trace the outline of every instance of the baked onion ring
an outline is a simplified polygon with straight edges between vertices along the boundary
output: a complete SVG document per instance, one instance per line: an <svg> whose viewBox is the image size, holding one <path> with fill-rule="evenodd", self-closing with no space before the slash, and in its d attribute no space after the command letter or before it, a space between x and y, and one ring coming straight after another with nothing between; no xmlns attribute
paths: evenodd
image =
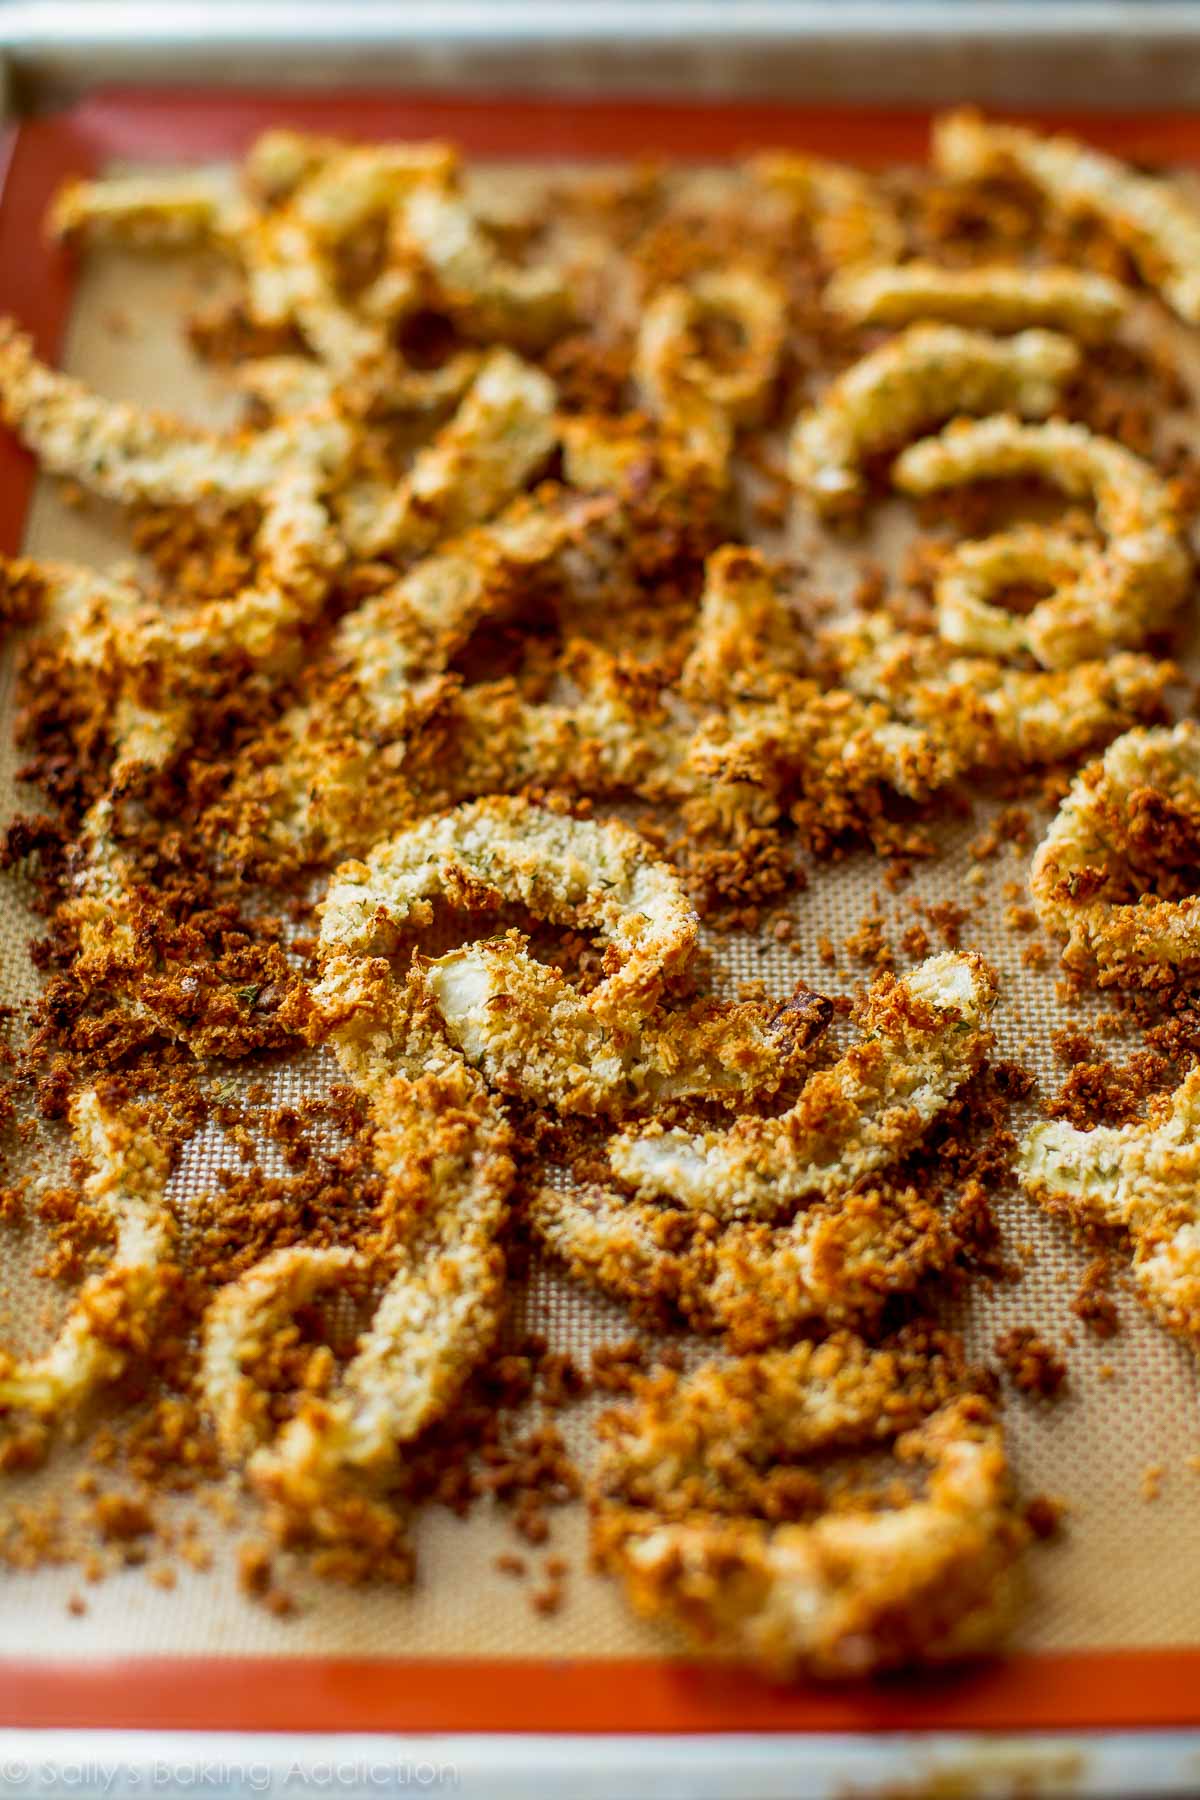
<svg viewBox="0 0 1200 1800"><path fill-rule="evenodd" d="M131 1356L151 1348L155 1317L172 1283L171 1257L176 1237L175 1220L165 1198L171 1157L148 1118L134 1109L114 1109L96 1088L84 1088L71 1103L70 1120L74 1141L93 1167L82 1188L86 1199L110 1219L116 1235L109 1267L86 1280L51 1347L41 1355L20 1361L0 1351L0 1412L19 1411L48 1419L77 1411L98 1387L119 1377Z"/></svg>
<svg viewBox="0 0 1200 1800"><path fill-rule="evenodd" d="M743 1117L726 1131L697 1133L653 1127L613 1139L609 1158L615 1173L642 1197L659 1196L722 1219L751 1217L775 1221L804 1197L839 1193L899 1158L916 1143L962 1085L978 1072L990 1041L987 1022L996 998L997 978L980 956L964 953L946 953L927 960L905 977L878 981L869 994L862 1017L864 1036L833 1068L811 1075L794 1107L776 1118Z"/></svg>
<svg viewBox="0 0 1200 1800"><path fill-rule="evenodd" d="M157 170L150 172L111 176L98 180L69 180L57 190L46 218L47 236L58 241L89 246L115 244L132 248L163 249L189 248L220 241L235 225L237 204L234 189L222 176L191 170Z"/></svg>
<svg viewBox="0 0 1200 1800"><path fill-rule="evenodd" d="M518 494L550 456L555 444L555 387L547 377L508 350L490 352L452 419L417 453L408 475L393 493L363 483L351 487L339 498L338 525L352 553L365 557L388 555L409 559L427 551L442 538L457 535L489 518Z"/></svg>
<svg viewBox="0 0 1200 1800"><path fill-rule="evenodd" d="M847 269L835 275L823 292L824 305L856 324L900 328L924 320L989 331L1016 331L1043 325L1088 342L1109 338L1128 312L1129 294L1117 283L1095 272L1067 267L976 266L964 269L947 268L931 262L916 261L888 266Z"/></svg>
<svg viewBox="0 0 1200 1800"><path fill-rule="evenodd" d="M371 369L377 382L399 363L389 345L389 324L421 301L420 281L409 259L384 268L353 306L342 299L336 253L351 235L381 218L386 225L414 186L447 184L456 168L453 154L446 146L398 144L362 147L271 132L251 148L245 171L248 194L241 194L217 177L164 173L67 184L50 215L53 235L83 242L124 242L138 248L211 246L239 264L246 284L244 308L252 323L270 329L295 328L316 357L343 377ZM264 180L262 171L287 163L287 181Z"/></svg>
<svg viewBox="0 0 1200 1800"><path fill-rule="evenodd" d="M129 403L106 400L80 382L36 360L30 339L7 321L0 321L0 414L48 473L73 477L96 494L119 503L194 504L214 499L226 507L264 499L281 483L289 485L300 467L330 479L344 467L350 452L349 428L335 410L317 410L261 432L217 433Z"/></svg>
<svg viewBox="0 0 1200 1800"><path fill-rule="evenodd" d="M1034 858L1029 884L1043 927L1067 940L1062 959L1071 968L1095 973L1099 984L1166 985L1180 973L1200 967L1200 892L1185 891L1174 898L1162 893L1173 854L1193 869L1200 856L1200 728L1191 720L1169 728L1132 730L1116 740L1101 758L1078 775ZM1189 887L1195 885L1194 875L1183 876ZM1123 900L1132 888L1137 898Z"/></svg>
<svg viewBox="0 0 1200 1800"><path fill-rule="evenodd" d="M331 1394L303 1396L295 1414L269 1442L264 1410L255 1399L252 1368L266 1337L320 1290L366 1261L348 1250L299 1246L273 1253L219 1293L206 1315L200 1380L226 1456L245 1463L251 1484L275 1507L275 1522L283 1537L330 1543L368 1543L387 1550L390 1572L403 1579L412 1571L400 1519L383 1496L395 1478L403 1446L445 1412L496 1336L503 1304L505 1262L499 1243L514 1174L510 1130L482 1081L447 1042L419 973L397 982L385 959L338 944L310 998L306 1029L314 1040L328 1035L348 1076L370 1098L378 1166L385 1179L379 1241L371 1246L371 1263L386 1281L369 1327Z"/></svg>
<svg viewBox="0 0 1200 1800"><path fill-rule="evenodd" d="M0 321L0 411L50 472L72 476L100 496L120 502L233 507L253 500L263 509L256 540L260 574L245 590L178 616L147 605L134 609L123 602L128 584L120 584L119 606L112 619L104 619L106 600L97 587L82 636L67 635L68 651L82 664L118 671L129 729L118 732L119 775L144 762L160 767L179 744L192 710L190 693L204 667L235 652L258 668L272 668L296 654L298 627L319 611L343 554L325 503L326 490L343 473L352 448L349 426L334 410L304 414L279 427L222 436L128 404L108 401L34 359L29 339Z"/></svg>
<svg viewBox="0 0 1200 1800"><path fill-rule="evenodd" d="M836 676L852 693L884 703L900 718L920 727L937 746L942 757L959 774L993 767L1029 767L1059 761L1113 737L1156 710L1176 671L1173 664L1143 655L1120 653L1066 670L1028 671L1007 667L993 658L959 656L939 637L898 630L886 617L871 616L824 634L823 644Z"/></svg>
<svg viewBox="0 0 1200 1800"><path fill-rule="evenodd" d="M783 671L803 666L799 615L787 607L778 575L758 550L740 545L723 545L706 558L704 580L693 643L680 680L680 691L693 706L724 705L770 692Z"/></svg>
<svg viewBox="0 0 1200 1800"><path fill-rule="evenodd" d="M788 1339L817 1320L829 1324L874 1320L894 1296L915 1292L929 1277L951 1266L956 1250L954 1237L939 1209L913 1188L868 1185L804 1207L786 1224L737 1221L720 1225L713 1217L654 1205L602 1187L570 1188L542 1185L525 1202L527 1222L538 1240L575 1278L608 1294L657 1326L685 1321L690 1330L719 1335L737 1349L756 1349Z"/></svg>
<svg viewBox="0 0 1200 1800"><path fill-rule="evenodd" d="M832 383L815 408L803 413L792 428L789 453L790 478L822 513L858 503L867 491L861 465L873 454L901 446L908 439L957 413L992 413L1007 406L1026 416L1041 417L1053 411L1079 364L1079 352L1067 337L1035 329L1003 339L949 325L917 324L855 363Z"/></svg>
<svg viewBox="0 0 1200 1800"><path fill-rule="evenodd" d="M895 207L872 177L858 169L792 153L774 152L752 157L745 166L752 178L765 190L780 197L794 213L812 221L815 241L823 259L834 268L864 264L892 264L904 253L904 231Z"/></svg>
<svg viewBox="0 0 1200 1800"><path fill-rule="evenodd" d="M786 309L783 292L775 282L746 270L704 272L687 285L662 288L647 304L638 336L634 369L649 412L682 443L685 452L724 477L736 427L760 421L767 408L777 375L785 336ZM710 320L731 322L740 345L729 362L714 361L699 350L699 328Z"/></svg>
<svg viewBox="0 0 1200 1800"><path fill-rule="evenodd" d="M598 933L610 972L587 996L581 995L559 972L529 956L518 934L466 946L423 965L424 978L451 1040L495 1089L568 1112L625 1112L648 1100L704 1093L731 1099L775 1091L795 1050L806 1046L798 1007L787 1002L773 1011L701 1000L665 1013L658 1008L668 983L686 967L695 947L697 922L675 874L633 830L616 821L580 821L515 798L492 797L422 822L374 850L365 863L342 865L323 906L322 942L332 970L340 945L357 954L392 951L403 933L429 924L433 899L444 897L483 912L518 900L539 917Z"/></svg>
<svg viewBox="0 0 1200 1800"><path fill-rule="evenodd" d="M1021 618L1006 614L986 597L996 586L995 569L962 581L952 552L939 589L942 632L958 645L979 650L1029 651L1044 667L1061 669L1119 647L1135 647L1166 624L1186 591L1190 568L1169 489L1149 464L1114 441L1062 420L1029 425L1006 413L979 421L962 421L904 451L893 466L892 481L905 492L922 496L980 480L1033 475L1072 496L1092 499L1107 542L1072 575L1069 570L1060 590ZM1051 550L1065 557L1061 538L1056 533ZM981 554L973 545L967 557Z"/></svg>
<svg viewBox="0 0 1200 1800"><path fill-rule="evenodd" d="M309 863L359 853L429 806L415 791L406 756L409 737L458 691L446 667L481 620L506 616L554 580L578 571L585 582L588 557L581 540L608 503L548 485L532 497L520 497L495 520L443 545L339 621L313 686L316 696L291 708L261 746L255 746L221 810L221 854L232 861L272 854Z"/></svg>
<svg viewBox="0 0 1200 1800"><path fill-rule="evenodd" d="M426 268L437 295L467 333L485 342L496 339L530 351L543 348L567 326L575 312L563 273L547 264L520 266L502 256L462 196L443 187L428 183L414 189L397 216L396 245L398 252L415 251Z"/></svg>
<svg viewBox="0 0 1200 1800"><path fill-rule="evenodd" d="M1200 322L1200 210L1167 179L1139 174L1119 160L1065 136L1042 137L1024 128L987 122L972 108L941 115L934 123L931 149L935 169L958 182L1014 175L1032 184L1044 199L1068 215L1087 214L1098 218L1131 254L1147 282L1158 289L1179 317L1192 324Z"/></svg>
<svg viewBox="0 0 1200 1800"><path fill-rule="evenodd" d="M953 1359L914 1350L871 1350L851 1336L724 1364L706 1364L686 1380L667 1372L644 1384L632 1410L608 1415L601 1426L607 1443L590 1492L593 1554L601 1567L619 1579L635 1612L676 1625L696 1648L755 1664L778 1677L800 1671L844 1678L916 1661L935 1662L970 1655L992 1644L1007 1620L1018 1559L1028 1534L1012 1504L1002 1429L988 1400L962 1391ZM901 1467L928 1466L926 1491L886 1506L864 1487L827 1502L818 1476L806 1476L804 1460L838 1452L890 1445Z"/></svg>
<svg viewBox="0 0 1200 1800"><path fill-rule="evenodd" d="M1060 1120L1036 1124L1021 1143L1017 1167L1022 1189L1053 1213L1064 1213L1081 1226L1121 1230L1132 1246L1132 1276L1140 1297L1168 1328L1200 1351L1200 1070L1194 1069L1172 1095L1152 1099L1145 1121L1116 1128L1101 1126L1082 1131Z"/></svg>

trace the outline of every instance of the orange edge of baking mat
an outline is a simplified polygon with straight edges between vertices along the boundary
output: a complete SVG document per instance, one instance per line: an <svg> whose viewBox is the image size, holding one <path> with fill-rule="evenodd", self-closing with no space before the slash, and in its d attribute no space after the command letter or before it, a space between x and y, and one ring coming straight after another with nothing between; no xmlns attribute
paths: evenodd
<svg viewBox="0 0 1200 1800"><path fill-rule="evenodd" d="M645 1659L492 1659L152 1658L96 1663L19 1664L0 1661L0 1726L146 1728L187 1730L628 1733L1077 1729L1188 1726L1197 1723L1200 1649L1023 1655L959 1670L859 1684L780 1687L739 1671Z"/></svg>
<svg viewBox="0 0 1200 1800"><path fill-rule="evenodd" d="M110 1662L0 1663L0 1726L170 1729L645 1732L1179 1727L1200 1724L1199 1647L1012 1656L962 1670L841 1687L772 1685L751 1675L660 1659L504 1659L148 1658ZM0 307L33 333L39 354L56 357L72 298L69 264L46 245L42 226L52 193L66 176L91 174L111 159L179 161L236 156L262 128L281 123L360 138L448 136L470 153L512 158L725 157L774 143L872 163L924 155L929 112L807 108L768 104L526 98L502 101L388 94L309 94L108 88L60 114L23 123L6 136L0 194ZM1077 131L1114 152L1157 160L1200 161L1200 115L1068 115L1032 115L1031 122ZM18 552L35 471L32 460L6 438L0 445L0 549Z"/></svg>

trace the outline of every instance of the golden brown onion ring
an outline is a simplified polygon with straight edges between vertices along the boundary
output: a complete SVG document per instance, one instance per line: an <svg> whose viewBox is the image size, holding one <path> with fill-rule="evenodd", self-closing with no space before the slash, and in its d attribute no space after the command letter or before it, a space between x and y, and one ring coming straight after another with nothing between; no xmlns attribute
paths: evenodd
<svg viewBox="0 0 1200 1800"><path fill-rule="evenodd" d="M861 1676L871 1670L968 1656L992 1644L1008 1619L1016 1563L1028 1533L1012 1506L1002 1430L990 1403L978 1394L955 1393L955 1365L911 1350L873 1351L851 1336L720 1365L707 1364L686 1380L667 1374L645 1384L634 1407L605 1420L606 1447L591 1490L593 1552L601 1566L620 1580L635 1612L676 1625L696 1647L753 1663L775 1675ZM864 1491L844 1495L823 1510L819 1480L804 1483L804 1459L890 1445L901 1468L928 1467L926 1491L881 1506Z"/></svg>

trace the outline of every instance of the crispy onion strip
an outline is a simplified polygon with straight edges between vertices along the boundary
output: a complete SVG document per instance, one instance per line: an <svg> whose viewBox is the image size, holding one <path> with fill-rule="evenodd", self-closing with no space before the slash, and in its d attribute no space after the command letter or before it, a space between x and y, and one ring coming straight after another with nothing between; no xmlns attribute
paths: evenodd
<svg viewBox="0 0 1200 1800"><path fill-rule="evenodd" d="M887 620L876 616L826 634L825 642L839 679L855 694L877 700L936 739L951 767L960 773L991 766L1033 766L1061 760L1109 739L1155 710L1175 672L1172 664L1141 655L1119 653L1105 660L1080 663L1070 670L1033 672L1006 667L993 658L957 656L940 638L899 631Z"/></svg>
<svg viewBox="0 0 1200 1800"><path fill-rule="evenodd" d="M927 262L917 261L889 266L847 269L835 275L824 290L824 304L854 324L901 328L923 320L988 331L1018 331L1042 325L1091 343L1111 336L1128 312L1129 295L1123 287L1099 274L1070 267L1027 268L1003 265L954 269Z"/></svg>
<svg viewBox="0 0 1200 1800"><path fill-rule="evenodd" d="M657 293L647 306L638 336L634 370L649 412L682 442L685 452L724 476L736 427L760 422L770 403L784 343L786 319L784 294L777 283L749 271L735 270L703 272L688 286L670 286ZM706 324L721 322L737 336L737 347L726 361L715 361L701 350L698 335Z"/></svg>
<svg viewBox="0 0 1200 1800"><path fill-rule="evenodd" d="M362 556L390 555L417 556L429 550L441 538L457 534L487 519L519 492L547 461L555 445L556 389L544 374L503 348L489 354L453 418L417 454L411 470L394 494L384 494L373 488L349 490L339 506L339 524L352 552Z"/></svg>
<svg viewBox="0 0 1200 1800"><path fill-rule="evenodd" d="M912 326L852 366L834 381L815 408L801 415L792 430L789 455L791 478L823 513L857 502L866 493L862 465L869 456L893 447L958 413L990 413L1008 407L1023 415L1041 417L1052 411L1079 363L1078 349L1062 335L1040 330L1025 331L1006 339L949 325L921 324Z"/></svg>
<svg viewBox="0 0 1200 1800"><path fill-rule="evenodd" d="M1102 758L1078 775L1033 860L1030 888L1042 925L1065 939L1064 962L1074 969L1095 971L1101 986L1130 981L1137 985L1167 984L1176 973L1200 966L1200 894L1159 898L1163 855L1170 856L1170 836L1181 834L1192 861L1200 822L1200 727L1186 720L1173 728L1131 730L1113 743ZM1122 901L1132 888L1138 898Z"/></svg>
<svg viewBox="0 0 1200 1800"><path fill-rule="evenodd" d="M810 157L778 152L751 158L745 167L755 181L784 200L794 212L813 221L815 241L824 260L834 268L863 264L895 262L904 251L905 235L896 210L874 180L862 171Z"/></svg>
<svg viewBox="0 0 1200 1800"><path fill-rule="evenodd" d="M570 321L574 308L562 273L547 265L519 266L502 257L461 195L430 184L415 189L407 200L398 221L399 244L413 247L427 268L440 297L466 330L486 341L496 339L533 350L545 347Z"/></svg>
<svg viewBox="0 0 1200 1800"><path fill-rule="evenodd" d="M1019 127L989 123L973 110L964 109L939 117L933 129L932 154L936 170L952 179L967 181L1014 174L1034 185L1046 199L1066 213L1097 216L1130 252L1147 281L1159 289L1173 310L1188 323L1200 323L1200 211L1169 180L1138 174L1120 161L1065 136L1043 137Z"/></svg>
<svg viewBox="0 0 1200 1800"><path fill-rule="evenodd" d="M386 1272L386 1285L358 1349L329 1395L307 1395L273 1442L253 1382L253 1366L266 1338L299 1307L364 1263L355 1252L299 1246L273 1253L219 1293L205 1318L201 1389L229 1459L246 1462L252 1484L279 1509L281 1530L316 1540L393 1543L400 1528L393 1511L378 1499L396 1473L402 1447L447 1409L494 1339L503 1306L504 1260L499 1244L513 1178L510 1131L483 1083L445 1040L419 975L397 983L384 959L350 953L339 945L312 997L311 1036L328 1035L348 1076L371 1097L378 1167L385 1178L380 1243L372 1248L372 1261Z"/></svg>
<svg viewBox="0 0 1200 1800"><path fill-rule="evenodd" d="M974 954L947 953L927 960L904 979L881 981L871 991L863 1017L864 1039L830 1069L812 1074L793 1108L774 1119L743 1117L726 1131L695 1133L657 1128L615 1138L609 1152L613 1171L642 1197L659 1196L724 1219L755 1217L774 1221L804 1197L839 1193L905 1154L981 1065L990 1039L986 1025L996 998L996 977L985 962Z"/></svg>
<svg viewBox="0 0 1200 1800"><path fill-rule="evenodd" d="M47 232L51 238L74 243L103 244L114 243L135 248L189 248L222 240L236 227L237 202L230 184L219 176L196 171L157 170L151 173L126 174L95 181L70 180L57 191L47 216Z"/></svg>
<svg viewBox="0 0 1200 1800"><path fill-rule="evenodd" d="M1034 475L1072 496L1091 499L1108 543L1024 619L1007 615L985 597L992 577L976 573L973 593L969 569L965 592L953 554L939 590L943 633L965 648L1027 650L1047 668L1063 668L1116 647L1135 645L1166 624L1185 593L1190 567L1169 489L1149 464L1120 445L1074 424L1054 420L1034 426L1002 414L980 421L962 421L902 452L893 469L893 480L904 491L921 496L979 480Z"/></svg>
<svg viewBox="0 0 1200 1800"><path fill-rule="evenodd" d="M1152 1099L1146 1121L1117 1128L1100 1126L1082 1131L1060 1120L1035 1125L1021 1144L1017 1167L1023 1189L1050 1211L1065 1213L1080 1225L1121 1230L1132 1244L1132 1274L1140 1297L1170 1330L1200 1348L1200 1072L1194 1069L1172 1095Z"/></svg>
<svg viewBox="0 0 1200 1800"><path fill-rule="evenodd" d="M635 1612L677 1626L693 1644L785 1676L799 1671L846 1677L912 1662L940 1661L971 1654L992 1643L1008 1620L1016 1562L1027 1535L1011 1503L1003 1433L988 1400L956 1390L954 1364L910 1350L877 1351L849 1335L723 1365L707 1364L686 1380L667 1373L645 1384L633 1408L605 1418L606 1446L591 1490L592 1548L599 1565L619 1579ZM901 1469L928 1468L924 1491L882 1507L860 1492L827 1504L818 1478L803 1486L803 1461L838 1451L878 1449L890 1444ZM791 1508L775 1492L786 1468L793 1486Z"/></svg>
<svg viewBox="0 0 1200 1800"><path fill-rule="evenodd" d="M164 1199L171 1158L150 1123L136 1112L112 1109L94 1088L85 1088L71 1102L70 1121L75 1142L94 1167L84 1183L84 1196L111 1219L117 1235L109 1267L87 1279L50 1349L24 1362L0 1352L0 1410L21 1410L48 1418L77 1410L97 1387L118 1377L130 1357L151 1347L154 1317L165 1295L176 1232L174 1218Z"/></svg>
<svg viewBox="0 0 1200 1800"><path fill-rule="evenodd" d="M662 1208L601 1187L563 1188L544 1185L525 1202L529 1223L539 1240L575 1277L628 1305L657 1324L684 1319L691 1330L721 1335L736 1348L757 1348L790 1338L815 1320L834 1323L876 1318L892 1296L915 1291L929 1276L951 1264L956 1246L940 1211L912 1189L868 1186L809 1205L784 1225L737 1221L717 1227L710 1218Z"/></svg>
<svg viewBox="0 0 1200 1800"><path fill-rule="evenodd" d="M331 411L308 414L262 432L219 434L128 403L105 400L77 381L42 364L33 355L31 341L8 322L0 321L0 413L47 472L73 477L97 494L120 503L195 504L212 498L227 506L262 500L280 483L288 484L299 467L331 476L342 468L349 454L349 433L343 420Z"/></svg>

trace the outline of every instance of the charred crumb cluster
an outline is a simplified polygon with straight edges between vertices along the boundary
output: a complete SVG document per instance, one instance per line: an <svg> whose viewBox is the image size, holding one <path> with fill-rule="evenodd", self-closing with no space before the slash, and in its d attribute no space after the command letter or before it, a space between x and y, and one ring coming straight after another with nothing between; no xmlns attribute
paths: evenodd
<svg viewBox="0 0 1200 1800"><path fill-rule="evenodd" d="M1172 420L1188 398L1165 337L1133 319L1199 321L1200 221L1168 181L964 112L937 123L930 168L882 177L783 153L703 177L658 168L547 186L524 214L490 212L447 145L352 146L273 131L254 144L236 182L167 173L66 186L50 226L79 251L116 243L220 255L232 294L188 323L194 349L238 383L246 422L225 435L100 397L41 363L15 323L0 326L0 411L49 473L125 509L139 577L15 558L0 569L0 619L27 627L17 736L40 807L9 825L4 855L43 922L32 1018L5 1017L0 1112L9 1137L0 1220L45 1234L41 1275L73 1293L48 1353L0 1353L0 1469L30 1474L73 1432L87 1442L83 1473L50 1504L12 1501L0 1519L3 1565L76 1564L86 1585L138 1565L161 1587L210 1566L215 1533L234 1533L242 1591L283 1618L297 1605L297 1572L349 1582L412 1579L411 1519L423 1506L502 1509L515 1535L495 1563L550 1618L571 1590L552 1515L587 1493L593 1556L640 1612L772 1672L839 1675L972 1653L1003 1630L1025 1542L1054 1533L1059 1503L1012 1496L995 1379L928 1319L1022 1273L1001 1242L992 1205L1014 1183L1103 1245L1073 1305L1097 1336L1116 1331L1110 1259L1129 1248L1132 1285L1171 1329L1194 1341L1200 934L1200 736L1166 719L1200 477ZM1113 1011L1054 1040L1068 1073L1044 1120L1018 1139L1010 1116L1034 1088L1021 1065L991 1056L998 975L971 947L992 885L1023 966L1043 969L1062 942L1067 1000L1104 989ZM596 1349L589 1370L512 1321L511 1291L546 1256L659 1336ZM700 922L863 980L853 1000L748 980L727 1000L699 943ZM881 858L879 888L856 926L814 941L793 901L864 850ZM819 572L890 491L917 526L897 569L861 555L847 606ZM998 805L971 840L964 894L903 893L984 790ZM1053 1398L1067 1369L1035 1324L994 1346L1019 1391ZM1134 1032L1144 1041L1118 1066L1096 1040ZM696 1336L727 1354L696 1365Z"/></svg>

